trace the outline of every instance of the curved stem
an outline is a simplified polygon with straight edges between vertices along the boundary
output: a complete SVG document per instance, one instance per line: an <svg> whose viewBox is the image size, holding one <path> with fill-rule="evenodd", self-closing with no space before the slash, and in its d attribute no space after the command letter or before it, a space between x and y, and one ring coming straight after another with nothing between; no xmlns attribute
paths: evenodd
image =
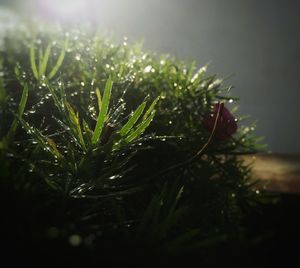
<svg viewBox="0 0 300 268"><path fill-rule="evenodd" d="M184 161L169 167L159 172L156 176L159 175L161 175L170 171L171 170L178 168L190 163L203 154L208 147L212 141L215 134L220 117L220 115L223 109L224 105L224 103L217 102L219 103L218 108L212 131L206 143L201 147L195 155L188 159Z"/></svg>

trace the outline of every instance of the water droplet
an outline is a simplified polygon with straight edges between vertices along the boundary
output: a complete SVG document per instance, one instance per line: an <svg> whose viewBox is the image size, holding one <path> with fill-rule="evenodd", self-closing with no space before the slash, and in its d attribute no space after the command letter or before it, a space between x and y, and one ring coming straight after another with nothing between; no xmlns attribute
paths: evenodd
<svg viewBox="0 0 300 268"><path fill-rule="evenodd" d="M114 175L110 177L107 179L113 180L119 177L119 175Z"/></svg>
<svg viewBox="0 0 300 268"><path fill-rule="evenodd" d="M69 241L70 245L74 246L78 246L80 245L82 241L82 237L80 235L74 234L69 237Z"/></svg>
<svg viewBox="0 0 300 268"><path fill-rule="evenodd" d="M75 60L80 61L81 59L81 55L80 54L76 54L75 59Z"/></svg>
<svg viewBox="0 0 300 268"><path fill-rule="evenodd" d="M45 95L45 99L49 99L52 95L53 94L49 93Z"/></svg>
<svg viewBox="0 0 300 268"><path fill-rule="evenodd" d="M31 165L28 171L28 172L32 173L34 169L34 167L35 166Z"/></svg>
<svg viewBox="0 0 300 268"><path fill-rule="evenodd" d="M85 83L83 81L79 84L81 84L81 86L85 86Z"/></svg>
<svg viewBox="0 0 300 268"><path fill-rule="evenodd" d="M152 67L153 66L149 65L144 68L144 72L147 73L151 72L152 68Z"/></svg>
<svg viewBox="0 0 300 268"><path fill-rule="evenodd" d="M228 103L229 101L229 103L233 103L233 99L229 99Z"/></svg>

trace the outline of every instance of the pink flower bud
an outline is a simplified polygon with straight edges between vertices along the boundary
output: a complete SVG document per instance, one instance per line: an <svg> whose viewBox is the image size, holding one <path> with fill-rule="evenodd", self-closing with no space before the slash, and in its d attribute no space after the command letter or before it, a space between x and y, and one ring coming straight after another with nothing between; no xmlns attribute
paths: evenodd
<svg viewBox="0 0 300 268"><path fill-rule="evenodd" d="M224 105L224 103L216 103L213 108L212 114L203 118L203 126L211 133L212 133L219 108L220 108L220 112L218 120L215 131L214 136L215 137L221 140L225 140L231 138L234 133L236 132L237 128L237 124L235 119L233 116L229 111Z"/></svg>

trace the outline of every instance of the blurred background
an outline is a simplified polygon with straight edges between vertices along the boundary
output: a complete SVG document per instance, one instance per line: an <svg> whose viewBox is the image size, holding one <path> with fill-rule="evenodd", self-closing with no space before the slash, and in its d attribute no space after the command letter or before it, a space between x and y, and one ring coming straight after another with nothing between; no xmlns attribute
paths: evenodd
<svg viewBox="0 0 300 268"><path fill-rule="evenodd" d="M284 153L300 153L300 95L300 1L296 0L182 0L25 0L0 0L0 31L18 22L18 16L27 17L33 17L38 16L51 21L59 21L63 23L81 23L88 21L96 24L104 31L114 34L117 38L128 37L129 41L144 40L144 47L159 53L169 53L189 62L196 60L199 67L209 63L209 73L217 73L221 78L231 76L226 83L233 86L232 95L240 97L239 108L239 114L245 115L251 115L250 121L258 120L257 127L257 134L264 137L270 151Z"/></svg>

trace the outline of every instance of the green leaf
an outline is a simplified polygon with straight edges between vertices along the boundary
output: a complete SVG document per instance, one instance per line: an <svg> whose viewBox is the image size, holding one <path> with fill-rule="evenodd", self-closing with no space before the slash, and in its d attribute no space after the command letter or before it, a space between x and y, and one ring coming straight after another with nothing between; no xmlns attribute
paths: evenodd
<svg viewBox="0 0 300 268"><path fill-rule="evenodd" d="M150 124L154 117L155 113L155 110L147 119L140 124L139 125L130 135L126 137L125 141L128 143L132 141L141 135Z"/></svg>
<svg viewBox="0 0 300 268"><path fill-rule="evenodd" d="M64 114L64 105L63 103L58 96L54 89L49 85L47 85L50 92L55 105L57 107L61 114Z"/></svg>
<svg viewBox="0 0 300 268"><path fill-rule="evenodd" d="M3 79L1 77L0 82L0 105L4 103L5 103L7 97L6 96L5 90L4 87Z"/></svg>
<svg viewBox="0 0 300 268"><path fill-rule="evenodd" d="M149 228L149 224L153 221L157 221L158 218L161 205L161 197L160 195L157 195L153 196L147 208L146 209L144 214L138 226L136 234L136 238L139 238L139 236L143 235L145 231Z"/></svg>
<svg viewBox="0 0 300 268"><path fill-rule="evenodd" d="M47 142L50 147L50 149L53 155L54 155L58 158L62 158L62 156L60 152L58 150L56 144L53 139L47 138Z"/></svg>
<svg viewBox="0 0 300 268"><path fill-rule="evenodd" d="M176 222L186 211L186 207L183 207L176 209L178 202L182 194L183 190L183 186L182 186L177 193L175 199L174 197L171 188L171 199L169 203L170 203L168 207L167 215L162 222L160 227L159 230L162 236L163 235L164 235L169 227L173 226ZM178 187L175 183L175 187L177 188Z"/></svg>
<svg viewBox="0 0 300 268"><path fill-rule="evenodd" d="M48 77L49 80L55 76L62 64L65 56L66 51L68 44L68 40L66 40L59 56L57 61L55 65L49 74Z"/></svg>
<svg viewBox="0 0 300 268"><path fill-rule="evenodd" d="M102 105L102 101L101 94L99 88L96 88L96 93L98 104L99 110L101 106Z"/></svg>
<svg viewBox="0 0 300 268"><path fill-rule="evenodd" d="M4 141L0 141L0 151L4 149L6 146L5 147L5 142Z"/></svg>
<svg viewBox="0 0 300 268"><path fill-rule="evenodd" d="M69 119L71 123L72 124L71 129L73 129L73 134L74 134L76 139L79 143L83 149L86 149L85 143L84 141L82 132L79 119L78 113L75 113L74 109L71 106L68 102L65 102L65 105L69 113Z"/></svg>
<svg viewBox="0 0 300 268"><path fill-rule="evenodd" d="M84 137L88 148L90 147L93 134L93 132L89 127L88 123L83 119L83 125Z"/></svg>
<svg viewBox="0 0 300 268"><path fill-rule="evenodd" d="M38 69L39 77L41 77L40 71L42 64L43 57L43 53L42 48L39 48L39 53L38 62L39 68Z"/></svg>
<svg viewBox="0 0 300 268"><path fill-rule="evenodd" d="M37 129L29 125L25 120L18 116L17 117L19 121L20 121L24 128L27 132L27 133L31 135L34 140L35 138L35 140L38 144L40 146L46 151L51 152L51 148L49 147L46 139L44 135Z"/></svg>
<svg viewBox="0 0 300 268"><path fill-rule="evenodd" d="M50 43L47 47L44 55L39 69L39 73L40 77L44 76L45 74L48 62L51 51L51 45Z"/></svg>
<svg viewBox="0 0 300 268"><path fill-rule="evenodd" d="M151 114L160 98L160 96L158 96L152 103L146 112L143 117L143 121L144 120Z"/></svg>
<svg viewBox="0 0 300 268"><path fill-rule="evenodd" d="M121 128L120 132L121 136L124 136L128 134L128 133L133 127L140 117L144 110L146 105L146 102L143 102L135 111L130 118L126 124Z"/></svg>
<svg viewBox="0 0 300 268"><path fill-rule="evenodd" d="M28 88L27 84L25 84L21 98L18 108L17 116L19 117L22 117L27 101L28 97ZM10 139L12 138L16 131L18 124L19 121L18 121L17 117L13 120L13 122L7 135L7 138Z"/></svg>
<svg viewBox="0 0 300 268"><path fill-rule="evenodd" d="M31 68L33 72L33 74L37 81L38 79L39 81L39 76L35 60L35 48L33 44L32 44L30 48L30 58Z"/></svg>
<svg viewBox="0 0 300 268"><path fill-rule="evenodd" d="M18 115L21 116L22 116L23 113L27 102L28 96L28 91L29 93L28 86L26 83L25 86L24 85L22 96L19 104L18 111Z"/></svg>
<svg viewBox="0 0 300 268"><path fill-rule="evenodd" d="M55 158L59 158L60 160L64 161L63 157L58 150L55 142L51 139L44 136L38 129L31 126L23 119L19 116L17 116L17 118L21 123L27 132L27 133L31 135L31 136L43 150L51 154L51 156Z"/></svg>
<svg viewBox="0 0 300 268"><path fill-rule="evenodd" d="M191 80L196 67L196 63L197 62L193 61L190 66L188 70L188 72L186 76L186 87L190 82Z"/></svg>
<svg viewBox="0 0 300 268"><path fill-rule="evenodd" d="M92 139L92 143L94 144L98 143L99 140L102 132L105 120L108 110L108 108L110 100L112 86L113 82L112 82L111 78L109 78L106 83L105 89L104 90L103 99L101 103L101 107L99 107L99 113L96 125Z"/></svg>

